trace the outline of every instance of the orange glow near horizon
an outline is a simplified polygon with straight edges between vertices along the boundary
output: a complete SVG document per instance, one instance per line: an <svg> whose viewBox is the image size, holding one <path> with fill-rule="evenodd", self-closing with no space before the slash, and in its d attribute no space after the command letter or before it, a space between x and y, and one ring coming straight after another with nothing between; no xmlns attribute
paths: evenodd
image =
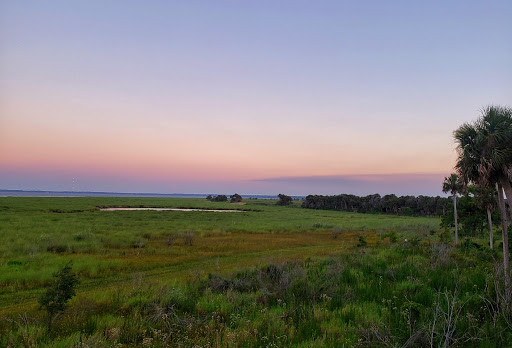
<svg viewBox="0 0 512 348"><path fill-rule="evenodd" d="M341 143L334 140L324 141L324 135L309 138L310 142L302 141L308 134L302 129L294 129L299 135L294 137L291 129L285 139L297 138L297 141L281 142L282 132L277 130L260 133L247 133L243 136L217 137L221 129L206 130L202 129L183 131L186 127L193 128L191 124L183 123L181 132L172 132L172 128L153 130L146 135L138 129L124 129L117 134L111 127L108 131L100 129L93 133L88 129L73 127L54 118L49 122L35 122L29 127L26 122L10 119L6 126L10 131L3 135L0 144L5 151L0 158L0 167L18 168L30 171L55 168L67 169L86 174L100 174L163 180L185 179L189 180L198 179L226 180L233 179L246 180L277 177L340 175L428 173L447 172L454 159L454 153L443 155L441 146L435 151L426 151L414 146L395 150L401 145L393 141L378 148L371 144L345 134ZM401 137L400 142L404 141L405 137Z"/></svg>

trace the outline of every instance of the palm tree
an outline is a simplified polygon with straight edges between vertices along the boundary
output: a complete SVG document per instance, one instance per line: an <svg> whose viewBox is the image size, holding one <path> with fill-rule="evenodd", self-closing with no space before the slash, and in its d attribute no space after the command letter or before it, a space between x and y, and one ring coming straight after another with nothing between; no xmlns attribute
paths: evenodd
<svg viewBox="0 0 512 348"><path fill-rule="evenodd" d="M450 192L453 198L454 211L455 231L455 246L459 245L458 244L458 236L457 201L457 194L462 192L464 186L459 179L458 174L452 174L448 177L445 177L442 189L444 193Z"/></svg>
<svg viewBox="0 0 512 348"><path fill-rule="evenodd" d="M510 181L512 177L512 109L508 107L496 106L488 106L482 110L482 116L473 124L464 124L455 131L454 135L457 145L458 158L455 168L465 185L472 182L482 187L497 187L498 193L498 204L502 218L502 230L505 278L506 286L510 286L509 269L509 261L508 238L506 214L503 191L505 191L510 210L512 214L512 187Z"/></svg>

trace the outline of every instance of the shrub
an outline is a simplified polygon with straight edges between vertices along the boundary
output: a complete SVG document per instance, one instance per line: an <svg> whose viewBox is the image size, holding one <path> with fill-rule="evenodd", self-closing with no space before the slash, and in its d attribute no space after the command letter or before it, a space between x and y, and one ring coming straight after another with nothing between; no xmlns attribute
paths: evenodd
<svg viewBox="0 0 512 348"><path fill-rule="evenodd" d="M421 238L417 237L419 236L414 236L409 239L409 243L410 243L412 247L418 247L421 242Z"/></svg>
<svg viewBox="0 0 512 348"><path fill-rule="evenodd" d="M451 263L451 259L450 255L453 249L447 244L442 243L440 244L433 244L431 248L430 264L432 268L441 267L447 267Z"/></svg>
<svg viewBox="0 0 512 348"><path fill-rule="evenodd" d="M451 235L448 230L448 229L445 228L444 231L439 234L439 238L441 243L448 244L449 244L452 238L451 239Z"/></svg>
<svg viewBox="0 0 512 348"><path fill-rule="evenodd" d="M226 195L218 195L213 198L212 197L212 201L217 202L227 202L228 199Z"/></svg>
<svg viewBox="0 0 512 348"><path fill-rule="evenodd" d="M291 197L283 194L279 194L278 197L278 202L277 200L276 204L279 205L283 206L292 204L293 200Z"/></svg>
<svg viewBox="0 0 512 348"><path fill-rule="evenodd" d="M168 238L167 242L167 246L171 246L175 244L174 243L177 237L176 235L172 235Z"/></svg>
<svg viewBox="0 0 512 348"><path fill-rule="evenodd" d="M236 193L230 196L230 202L233 203L237 203L242 201L242 196Z"/></svg>
<svg viewBox="0 0 512 348"><path fill-rule="evenodd" d="M388 237L391 243L396 243L398 239L398 236L396 232L395 231L391 231L391 232L384 234L383 237L384 238Z"/></svg>
<svg viewBox="0 0 512 348"><path fill-rule="evenodd" d="M333 240L334 239L336 239L343 231L343 229L341 228L334 228L332 231Z"/></svg>
<svg viewBox="0 0 512 348"><path fill-rule="evenodd" d="M47 246L47 251L50 252L58 253L62 253L66 252L67 248L67 246L60 244L53 244L53 243Z"/></svg>
<svg viewBox="0 0 512 348"><path fill-rule="evenodd" d="M185 245L192 245L194 237L195 237L195 231L191 230L187 231L183 234L184 242Z"/></svg>
<svg viewBox="0 0 512 348"><path fill-rule="evenodd" d="M482 250L482 247L478 244L474 242L469 238L465 238L461 244L461 247L464 251L468 251L472 249Z"/></svg>
<svg viewBox="0 0 512 348"><path fill-rule="evenodd" d="M48 331L50 331L54 320L67 309L67 303L76 293L75 289L79 282L78 278L73 274L71 273L72 265L71 261L63 267L63 268L53 275L57 279L53 286L48 289L39 299L40 309L45 309L48 315Z"/></svg>
<svg viewBox="0 0 512 348"><path fill-rule="evenodd" d="M206 200L212 201L211 200L213 199L212 195L208 195L206 198Z"/></svg>
<svg viewBox="0 0 512 348"><path fill-rule="evenodd" d="M367 242L364 237L365 236L359 235L359 237L357 247L365 247L367 246Z"/></svg>

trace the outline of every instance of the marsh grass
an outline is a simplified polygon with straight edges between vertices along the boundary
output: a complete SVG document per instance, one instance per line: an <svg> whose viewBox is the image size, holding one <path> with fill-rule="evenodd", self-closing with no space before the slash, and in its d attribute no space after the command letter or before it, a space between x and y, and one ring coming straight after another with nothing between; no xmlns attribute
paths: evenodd
<svg viewBox="0 0 512 348"><path fill-rule="evenodd" d="M501 284L499 270L490 272L488 267L493 265L492 258L486 257L476 267L473 261L486 253L473 248L468 251L452 250L443 263L432 264L431 259L437 257L439 251L425 244L414 247L399 244L361 249L347 249L335 255L298 260L275 260L227 273L205 273L186 282L174 282L158 285L141 274L134 274L131 286L116 290L109 299L86 295L73 302L65 316L55 324L56 335L50 336L41 331L42 319L37 313L25 325L20 318L12 320L11 327L1 339L0 343L16 345L27 340L38 344L52 342L53 346L78 345L80 339L91 344L161 347L203 345L218 347L231 346L336 346L343 344L350 346L401 346L408 342L412 346L440 346L489 347L503 347L512 338L506 322L510 317L510 308L496 306L494 284Z"/></svg>
<svg viewBox="0 0 512 348"><path fill-rule="evenodd" d="M115 198L0 198L0 318L0 346L113 346L121 344L128 347L221 346L401 346L408 342L413 346L442 345L443 315L452 305L459 311L450 340L452 345L499 347L511 341L509 326L510 312L500 300L499 272L494 270L499 251L474 247L473 243L484 245L476 237L463 248L455 249L445 240L439 241L439 219L310 210L298 208L297 204L287 207L276 206L273 201L249 200L245 208L254 210L235 214L210 212L140 211L99 212L96 206L134 206L214 208L232 208L230 204L191 199ZM82 282L67 312L55 322L52 335L44 332L44 314L37 310L36 298L51 284L52 274L71 260ZM185 242L183 231L194 231L191 245ZM359 249L360 237L367 243Z"/></svg>
<svg viewBox="0 0 512 348"><path fill-rule="evenodd" d="M201 199L149 198L26 198L3 197L0 201L3 210L0 216L0 274L1 294L7 288L36 288L51 278L51 274L68 261L73 260L83 278L117 275L125 269L147 270L171 263L176 264L188 262L210 256L232 256L261 251L322 246L326 250L332 247L326 239L328 231L335 226L343 226L344 232L335 246L343 246L358 232L401 227L411 233L422 226L435 229L439 222L432 218L401 218L338 212L307 210L296 206L282 207L276 206L273 201L251 200L242 208L258 210L240 213L184 212L167 211L103 212L97 210L96 206L134 206L209 208L232 208L231 204L210 202ZM172 249L167 246L171 237L189 230L196 231L192 248L184 249L173 243ZM8 264L15 260L19 265Z"/></svg>

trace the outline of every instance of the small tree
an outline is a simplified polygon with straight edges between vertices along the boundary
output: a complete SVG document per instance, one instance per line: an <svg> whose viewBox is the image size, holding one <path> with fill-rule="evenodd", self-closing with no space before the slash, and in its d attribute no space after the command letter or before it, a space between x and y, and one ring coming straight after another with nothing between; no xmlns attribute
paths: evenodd
<svg viewBox="0 0 512 348"><path fill-rule="evenodd" d="M72 263L70 260L63 268L53 275L56 280L54 285L47 289L47 290L39 299L40 309L45 309L48 315L48 331L50 331L53 321L67 309L67 304L70 299L76 295L75 287L80 283L76 275L71 273Z"/></svg>
<svg viewBox="0 0 512 348"><path fill-rule="evenodd" d="M207 200L211 201L213 197L211 196L213 195L209 195L206 197L206 201Z"/></svg>
<svg viewBox="0 0 512 348"><path fill-rule="evenodd" d="M292 197L283 194L279 194L278 196L278 200L276 203L277 205L286 206L284 205L289 205L291 204L293 200Z"/></svg>
<svg viewBox="0 0 512 348"><path fill-rule="evenodd" d="M226 195L219 195L215 196L212 200L212 201L219 202L227 202L227 200L228 200Z"/></svg>
<svg viewBox="0 0 512 348"><path fill-rule="evenodd" d="M242 196L236 193L230 196L230 202L233 203L237 203L242 201Z"/></svg>
<svg viewBox="0 0 512 348"><path fill-rule="evenodd" d="M463 192L464 186L457 174L452 174L448 177L445 177L442 188L443 192L446 193L450 192L452 196L454 209L455 234L455 246L458 246L458 232L457 209L457 194Z"/></svg>

